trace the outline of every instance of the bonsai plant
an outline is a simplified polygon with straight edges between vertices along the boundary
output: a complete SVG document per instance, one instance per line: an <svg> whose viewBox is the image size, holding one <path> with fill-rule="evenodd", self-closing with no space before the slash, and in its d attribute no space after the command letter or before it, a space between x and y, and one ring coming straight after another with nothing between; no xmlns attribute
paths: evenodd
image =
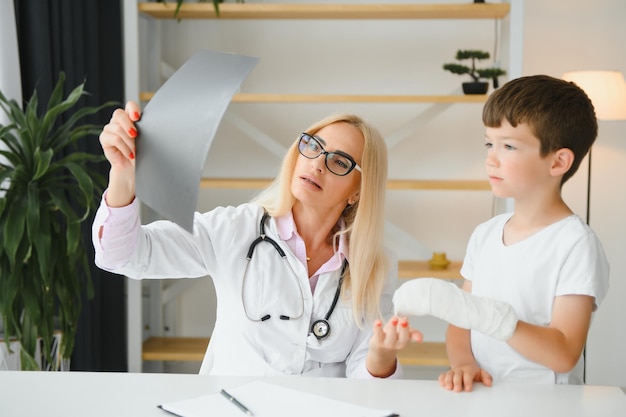
<svg viewBox="0 0 626 417"><path fill-rule="evenodd" d="M4 341L11 352L10 338L20 343L20 365L23 370L37 370L41 361L58 370L61 364L53 362L51 348L55 332L60 331L59 356L66 367L73 350L84 287L80 278L82 271L87 278L88 297L92 296L88 256L81 238L81 224L93 210L106 179L90 164L103 160L103 156L74 151L77 141L88 136L98 134L102 128L79 121L114 103L107 103L98 107L84 107L66 116L66 122L59 118L73 108L85 93L81 84L63 99L64 72L60 74L43 114L37 114L38 98L36 88L23 111L15 100L9 100L0 91L0 106L8 118L8 125L0 125L0 314L3 324ZM35 358L38 343L41 347L41 357Z"/></svg>
<svg viewBox="0 0 626 417"><path fill-rule="evenodd" d="M456 59L460 61L471 59L471 67L457 63L448 63L443 65L443 69L458 75L467 74L472 78L472 82L463 83L463 90L465 94L485 94L488 89L488 82L479 81L482 79L493 80L494 89L498 87L498 76L506 74L505 70L496 67L480 69L476 67L476 60L482 60L490 57L488 52L477 50L457 50Z"/></svg>

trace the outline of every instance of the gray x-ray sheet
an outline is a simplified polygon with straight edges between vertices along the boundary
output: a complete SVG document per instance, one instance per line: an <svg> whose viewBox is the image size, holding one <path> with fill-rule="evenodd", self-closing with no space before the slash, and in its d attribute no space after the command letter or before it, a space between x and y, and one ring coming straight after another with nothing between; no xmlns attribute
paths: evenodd
<svg viewBox="0 0 626 417"><path fill-rule="evenodd" d="M189 232L193 232L193 214L196 209L200 180L209 149L224 113L236 91L259 59L235 54L204 51L200 51L193 56L167 80L145 107L141 119L137 124L139 134L136 144L136 197L162 216L176 223Z"/></svg>

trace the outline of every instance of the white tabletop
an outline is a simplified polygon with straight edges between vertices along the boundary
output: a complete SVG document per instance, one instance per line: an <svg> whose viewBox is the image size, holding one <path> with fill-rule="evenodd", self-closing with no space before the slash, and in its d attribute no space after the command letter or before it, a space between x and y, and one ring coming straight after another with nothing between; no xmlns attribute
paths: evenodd
<svg viewBox="0 0 626 417"><path fill-rule="evenodd" d="M338 378L285 377L262 378L268 382L373 408L390 409L404 417L435 417L440 416L485 417L494 416L503 417L578 416L601 417L626 417L626 395L619 387L587 386L497 384L490 388L478 384L472 393L452 393L441 388L436 381L404 380L358 380ZM226 377L180 374L61 372L32 372L0 371L0 416L19 416L127 416L140 417L147 416L168 417L167 413L157 408L157 404L194 397L234 387L258 378Z"/></svg>

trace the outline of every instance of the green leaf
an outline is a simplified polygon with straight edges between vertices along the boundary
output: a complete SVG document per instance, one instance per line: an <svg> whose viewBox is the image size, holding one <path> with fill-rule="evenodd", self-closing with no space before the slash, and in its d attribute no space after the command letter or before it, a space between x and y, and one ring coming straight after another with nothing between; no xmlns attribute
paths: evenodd
<svg viewBox="0 0 626 417"><path fill-rule="evenodd" d="M35 151L33 160L35 169L32 180L36 180L40 178L48 171L53 155L53 149L48 149L42 152L40 148L37 148Z"/></svg>
<svg viewBox="0 0 626 417"><path fill-rule="evenodd" d="M52 244L52 234L50 225L52 221L49 214L48 210L42 209L40 216L40 220L39 233L35 234L32 240L33 246L36 253L36 257L38 261L39 273L42 277L50 276L50 273L53 269L51 259L53 259L52 255L53 249L57 246ZM51 285L46 278L46 284Z"/></svg>
<svg viewBox="0 0 626 417"><path fill-rule="evenodd" d="M41 137L41 133L38 128L39 124L39 119L37 114L38 102L38 97L36 93L34 93L28 102L24 113L25 115L25 120L24 124L20 126L20 132L27 155L31 154L38 145L37 141Z"/></svg>
<svg viewBox="0 0 626 417"><path fill-rule="evenodd" d="M79 217L74 211L72 207L66 197L62 189L48 189L47 191L52 203L54 207L62 213L65 217L68 223L75 222Z"/></svg>
<svg viewBox="0 0 626 417"><path fill-rule="evenodd" d="M16 257L17 251L24 233L25 221L24 201L23 199L15 201L8 209L7 219L4 223L3 234L3 248L13 268L15 266L14 261Z"/></svg>
<svg viewBox="0 0 626 417"><path fill-rule="evenodd" d="M30 241L34 241L40 232L40 214L42 209L39 198L39 190L36 183L30 183L28 187L28 192L26 202L26 218L27 234Z"/></svg>
<svg viewBox="0 0 626 417"><path fill-rule="evenodd" d="M26 294L25 298L26 302L22 320L23 324L22 329L23 330L20 341L21 345L20 358L22 362L22 369L33 370L39 370L39 367L34 359L36 348L38 333L37 321L38 317L32 317L33 312L37 313L38 308Z"/></svg>
<svg viewBox="0 0 626 417"><path fill-rule="evenodd" d="M490 54L488 52L479 50L458 50L456 56L456 60L475 59L482 60L490 57Z"/></svg>
<svg viewBox="0 0 626 417"><path fill-rule="evenodd" d="M66 225L66 237L68 246L67 247L67 253L68 255L76 251L80 242L80 224L77 222L71 222Z"/></svg>
<svg viewBox="0 0 626 417"><path fill-rule="evenodd" d="M13 152L8 151L0 150L0 155L4 156L8 161L11 166L15 166L20 164L22 161L19 157L18 155L17 155ZM9 170L13 171L15 170L11 169ZM7 165L3 165L1 166L5 166Z"/></svg>
<svg viewBox="0 0 626 417"><path fill-rule="evenodd" d="M39 371L40 369L37 363L34 358L34 352L32 355L24 349L20 349L20 358L21 366L22 370L31 371Z"/></svg>
<svg viewBox="0 0 626 417"><path fill-rule="evenodd" d="M65 74L62 70L59 74L58 81L54 88L48 101L47 108L50 109L54 107L62 101L63 97L63 86L66 78Z"/></svg>
<svg viewBox="0 0 626 417"><path fill-rule="evenodd" d="M15 129L7 129L10 127L15 125L10 125L0 130L0 141L6 144L8 150L15 154L15 158L23 161L25 158L24 152L22 144L12 132Z"/></svg>
<svg viewBox="0 0 626 417"><path fill-rule="evenodd" d="M14 170L10 167L7 167L3 165L0 165L0 184L2 184L5 180L9 180L10 179L12 175ZM0 198L0 203L7 201L5 200ZM2 211L0 207L0 215ZM2 152L0 152L0 155L2 155Z"/></svg>
<svg viewBox="0 0 626 417"><path fill-rule="evenodd" d="M65 100L49 108L44 116L42 123L42 131L48 134L48 133L57 119L59 115L63 113L68 110L76 104L83 94L83 84L81 84L72 90L72 91ZM59 84L63 81L59 80Z"/></svg>
<svg viewBox="0 0 626 417"><path fill-rule="evenodd" d="M78 182L79 187L82 193L80 197L84 198L86 208L85 212L79 221L81 222L85 220L89 214L89 210L92 208L91 200L93 197L93 181L86 172L80 165L71 162L67 162L66 166L72 173L75 178Z"/></svg>
<svg viewBox="0 0 626 417"><path fill-rule="evenodd" d="M58 128L55 132L51 132L48 143L49 147L53 148L57 151L74 142L81 137L91 134L98 136L102 130L102 126L96 126L91 124L87 124L76 127L74 127L80 120L88 116L95 114L104 109L115 106L119 106L118 102L110 101L98 107L89 107L83 108L72 114L70 118Z"/></svg>

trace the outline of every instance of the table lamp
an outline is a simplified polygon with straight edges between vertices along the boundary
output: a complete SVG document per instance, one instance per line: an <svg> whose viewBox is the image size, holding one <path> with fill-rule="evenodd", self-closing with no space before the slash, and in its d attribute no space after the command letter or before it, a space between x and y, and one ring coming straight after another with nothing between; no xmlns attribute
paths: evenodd
<svg viewBox="0 0 626 417"><path fill-rule="evenodd" d="M593 103L597 119L603 121L609 121L626 120L626 83L621 72L617 71L593 70L579 71L566 72L562 77L564 80L573 82L585 91L588 96ZM587 204L586 213L586 219L588 225L589 223L591 178L591 170L592 152L590 148L588 158Z"/></svg>

